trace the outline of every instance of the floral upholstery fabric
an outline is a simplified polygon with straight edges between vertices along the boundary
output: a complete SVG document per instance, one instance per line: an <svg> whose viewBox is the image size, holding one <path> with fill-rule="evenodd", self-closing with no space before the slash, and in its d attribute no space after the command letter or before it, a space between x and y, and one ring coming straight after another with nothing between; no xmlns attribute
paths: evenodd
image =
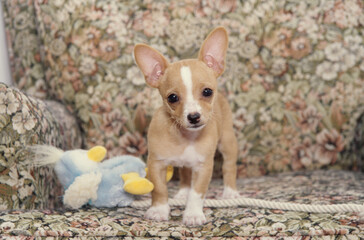
<svg viewBox="0 0 364 240"><path fill-rule="evenodd" d="M112 0L2 0L11 66L16 87L38 98L52 99L60 102L37 100L0 83L0 210L0 236L8 237L31 238L35 236L69 238L83 236L101 238L105 236L157 238L210 237L272 238L307 239L364 238L364 227L356 213L318 214L244 207L228 208L204 208L208 221L206 225L190 228L181 224L183 208L172 208L170 221L160 223L143 220L144 209L124 208L67 210L60 207L62 193L50 168L35 168L26 163L31 159L23 146L35 144L51 144L64 149L79 148L83 140L85 149L97 144L106 146L110 155L129 154L146 157L146 133L152 114L161 103L158 92L147 87L141 73L134 63L132 53L134 44L143 42L155 47L171 61L194 57L207 33L216 26L224 26L229 32L230 38L225 72L219 79L220 90L228 98L233 111L234 125L239 142L239 177L253 177L238 180L238 186L242 196L271 200L321 204L342 203L364 204L363 173L326 170L330 168L339 169L364 170L364 106L364 46L363 42L364 4L359 0L323 0L303 1L283 0L273 1L251 0L244 1L204 0L183 1L149 0L116 1ZM223 189L221 180L214 180L211 185L208 198L220 195ZM221 158L217 154L215 176L221 176ZM171 183L171 197L177 190L177 183ZM307 170L274 175L278 172ZM322 168L326 171L307 171ZM37 207L37 210L18 210Z"/></svg>
<svg viewBox="0 0 364 240"><path fill-rule="evenodd" d="M41 46L37 28L35 12L33 1L11 0L7 1L1 1L4 11L4 20L6 32L7 45L8 45L12 76L15 86L30 95L43 99L49 96L46 85L43 64L41 58Z"/></svg>
<svg viewBox="0 0 364 240"><path fill-rule="evenodd" d="M275 1L147 1L137 0L131 1L91 0L81 1L60 0L56 1L34 1L37 17L39 33L44 50L42 61L45 65L45 78L53 95L73 110L80 120L87 146L102 145L107 147L111 155L130 154L146 157L146 130L152 114L161 102L157 91L146 86L142 75L133 60L132 52L134 44L143 42L152 45L172 61L194 57L207 33L215 26L224 26L229 30L230 39L225 72L219 79L221 90L229 99L234 115L234 125L239 142L239 177L256 176L277 172L308 169L331 168L359 169L360 164L356 158L343 154L354 138L354 130L358 120L363 113L364 86L363 2L358 0L294 1L283 0Z"/></svg>
<svg viewBox="0 0 364 240"><path fill-rule="evenodd" d="M185 238L240 237L250 239L261 237L265 239L324 239L362 239L364 235L364 225L359 220L358 213L319 214L299 212L242 207L236 208L203 208L208 221L205 225L191 228L181 225L183 208L177 207L172 207L170 220L166 222L155 222L142 219L146 209L136 209L128 207L107 209L85 208L78 211L70 210L39 210L28 212L11 210L0 214L0 235L5 236L12 236L25 237L29 236L42 237L58 237L68 239L74 237L92 237L96 238L111 237L130 239L141 237L150 239L163 238L171 238L176 239ZM364 175L359 173L340 171L320 171L308 173L287 173L275 176L267 176L249 179L239 179L238 184L242 196L277 201L287 201L299 203L328 204L342 204L347 203L364 204ZM207 197L211 198L222 194L223 187L221 180L214 180ZM171 182L171 195L176 193L178 184Z"/></svg>
<svg viewBox="0 0 364 240"><path fill-rule="evenodd" d="M52 101L44 102L27 96L18 90L10 88L3 84L0 84L0 210L12 208L41 208L59 206L61 202L54 196L59 196L61 188L56 179L53 170L46 168L35 168L30 161L31 158L25 146L36 144L50 144L65 149L81 148L81 140L78 126L75 120L66 110L61 104Z"/></svg>

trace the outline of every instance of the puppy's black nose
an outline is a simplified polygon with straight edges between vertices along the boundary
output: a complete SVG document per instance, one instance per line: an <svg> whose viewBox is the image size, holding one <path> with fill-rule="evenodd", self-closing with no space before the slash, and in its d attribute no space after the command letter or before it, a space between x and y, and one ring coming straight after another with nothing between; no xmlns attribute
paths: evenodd
<svg viewBox="0 0 364 240"><path fill-rule="evenodd" d="M194 113L188 114L187 118L190 123L192 124L196 124L200 121L200 117L201 117L200 113L196 112Z"/></svg>

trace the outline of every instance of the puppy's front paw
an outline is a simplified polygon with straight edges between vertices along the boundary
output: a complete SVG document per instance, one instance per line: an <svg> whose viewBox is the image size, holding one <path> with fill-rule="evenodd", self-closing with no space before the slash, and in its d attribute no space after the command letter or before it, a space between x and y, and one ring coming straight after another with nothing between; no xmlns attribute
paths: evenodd
<svg viewBox="0 0 364 240"><path fill-rule="evenodd" d="M232 199L239 198L240 196L240 195L238 191L233 189L229 187L226 187L225 185L223 193L221 197L223 199Z"/></svg>
<svg viewBox="0 0 364 240"><path fill-rule="evenodd" d="M206 219L205 216L201 210L201 212L199 211L195 212L191 211L185 211L183 217L183 223L188 226L191 226L202 225L206 223Z"/></svg>
<svg viewBox="0 0 364 240"><path fill-rule="evenodd" d="M159 205L150 207L147 211L145 215L145 218L152 220L161 221L167 221L169 217L170 208L168 204L162 204L164 205Z"/></svg>

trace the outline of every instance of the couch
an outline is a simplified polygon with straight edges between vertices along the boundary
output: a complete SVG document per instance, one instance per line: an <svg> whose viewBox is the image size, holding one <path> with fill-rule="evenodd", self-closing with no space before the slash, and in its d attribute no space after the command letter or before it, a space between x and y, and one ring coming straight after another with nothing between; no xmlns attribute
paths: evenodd
<svg viewBox="0 0 364 240"><path fill-rule="evenodd" d="M148 43L172 60L195 57L199 47L208 32L216 26L223 26L229 31L229 48L226 61L226 71L219 79L220 90L229 100L233 115L234 126L239 143L238 186L241 196L268 200L312 204L340 204L345 203L364 204L364 125L364 27L364 5L361 1L327 0L305 1L284 0L272 1L249 0L245 1L223 0L152 1L148 0L119 1L109 0L12 0L2 2L14 86L0 85L0 235L5 238L76 238L80 237L99 238L206 238L321 239L364 239L364 224L358 212L318 213L248 207L204 207L208 222L204 226L186 227L181 222L183 208L173 206L169 222L155 222L143 219L145 208L92 208L87 206L78 210L64 208L62 204L63 191L51 167L34 167L27 147L36 144L49 144L65 150L103 145L108 149L108 157L123 154L130 154L145 159L147 154L146 133L153 112L162 103L157 92L146 86L142 75L133 61L132 50L135 43ZM222 193L221 168L221 156L217 153L215 158L214 175L207 198L215 198ZM171 197L178 190L177 176L170 184Z"/></svg>

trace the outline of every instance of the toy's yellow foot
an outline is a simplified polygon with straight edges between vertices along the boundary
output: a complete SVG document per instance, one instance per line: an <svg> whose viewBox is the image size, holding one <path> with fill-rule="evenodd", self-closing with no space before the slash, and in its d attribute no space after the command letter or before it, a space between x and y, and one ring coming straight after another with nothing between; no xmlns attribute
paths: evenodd
<svg viewBox="0 0 364 240"><path fill-rule="evenodd" d="M124 190L129 193L135 195L141 195L149 193L154 189L154 184L145 178L140 177L138 173L134 172L131 173L129 173L121 175L121 176L124 181Z"/></svg>

